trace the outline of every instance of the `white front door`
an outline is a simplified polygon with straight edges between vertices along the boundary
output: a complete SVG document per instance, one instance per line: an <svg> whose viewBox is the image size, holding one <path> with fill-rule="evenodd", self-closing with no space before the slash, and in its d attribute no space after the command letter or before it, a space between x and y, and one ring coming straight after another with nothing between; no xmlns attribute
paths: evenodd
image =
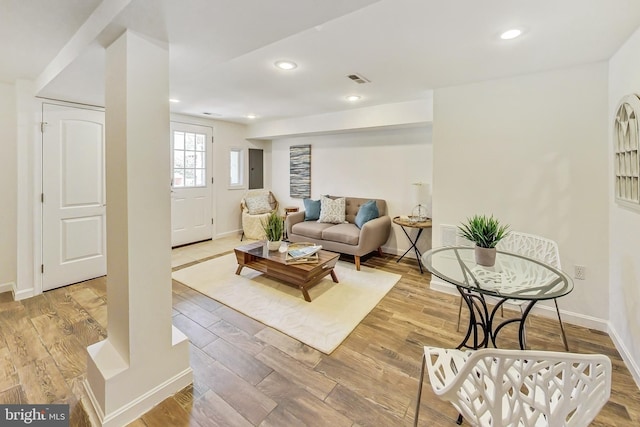
<svg viewBox="0 0 640 427"><path fill-rule="evenodd" d="M43 291L105 275L106 271L106 225L104 135L105 112L67 106L43 103L42 164L42 207L42 246L43 274L42 279Z"/></svg>
<svg viewBox="0 0 640 427"><path fill-rule="evenodd" d="M172 246L176 246L211 239L213 235L212 182L212 128L171 122L171 134L172 190L171 194L172 234Z"/></svg>

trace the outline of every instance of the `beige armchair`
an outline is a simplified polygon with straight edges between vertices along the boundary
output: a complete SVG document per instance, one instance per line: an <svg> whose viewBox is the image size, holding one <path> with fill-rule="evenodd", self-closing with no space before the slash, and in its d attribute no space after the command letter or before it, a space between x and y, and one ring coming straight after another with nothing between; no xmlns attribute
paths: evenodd
<svg viewBox="0 0 640 427"><path fill-rule="evenodd" d="M243 233L242 232L241 240L245 237L258 240L265 239L265 235L262 226L262 222L273 212L277 210L278 206L278 202L271 191L263 189L249 190L244 196L241 201L241 209Z"/></svg>

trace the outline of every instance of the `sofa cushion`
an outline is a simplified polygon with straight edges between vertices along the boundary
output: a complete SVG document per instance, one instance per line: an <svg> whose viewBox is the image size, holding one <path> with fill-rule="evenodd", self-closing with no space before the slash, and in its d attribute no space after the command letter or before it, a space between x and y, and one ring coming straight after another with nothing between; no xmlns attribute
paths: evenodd
<svg viewBox="0 0 640 427"><path fill-rule="evenodd" d="M260 214L267 213L272 211L269 198L269 194L264 194L245 198L245 203L249 212L249 214L254 215Z"/></svg>
<svg viewBox="0 0 640 427"><path fill-rule="evenodd" d="M360 207L354 221L357 227L360 228L367 222L371 220L379 217L379 213L376 202L374 200L370 200L364 204L360 206Z"/></svg>
<svg viewBox="0 0 640 427"><path fill-rule="evenodd" d="M292 226L291 231L294 234L314 239L322 239L322 234L325 229L335 226L333 224L325 223L321 223L314 221L305 221L297 223Z"/></svg>
<svg viewBox="0 0 640 427"><path fill-rule="evenodd" d="M321 204L321 200L313 200L307 198L303 199L305 211L305 221L318 220L320 216Z"/></svg>
<svg viewBox="0 0 640 427"><path fill-rule="evenodd" d="M355 246L359 243L360 229L354 224L344 223L342 224L337 224L323 230L322 233L322 239L325 240L337 242Z"/></svg>
<svg viewBox="0 0 640 427"><path fill-rule="evenodd" d="M345 222L345 198L343 197L334 199L324 196L321 199L321 203L320 216L317 222L326 223L330 223L337 224Z"/></svg>

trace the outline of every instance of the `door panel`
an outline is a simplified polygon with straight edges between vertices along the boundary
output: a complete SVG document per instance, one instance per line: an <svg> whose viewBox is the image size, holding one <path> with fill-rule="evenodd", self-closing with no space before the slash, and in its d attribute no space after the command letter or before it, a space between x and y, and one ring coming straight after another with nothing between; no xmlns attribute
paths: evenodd
<svg viewBox="0 0 640 427"><path fill-rule="evenodd" d="M43 108L43 121L47 123L42 134L43 182L42 252L43 266L43 291L101 276L106 274L106 223L104 139L104 112L44 103Z"/></svg>
<svg viewBox="0 0 640 427"><path fill-rule="evenodd" d="M264 188L263 177L263 149L248 149L249 155L248 154L249 161L249 189L260 189Z"/></svg>
<svg viewBox="0 0 640 427"><path fill-rule="evenodd" d="M101 215L91 217L63 219L62 222L62 263L74 261L85 260L102 255L102 249L105 243L103 237L102 231L105 226Z"/></svg>
<svg viewBox="0 0 640 427"><path fill-rule="evenodd" d="M178 123L171 123L171 141L172 183L171 201L172 217L172 246L176 246L211 239L213 235L213 218L212 151L212 129L208 127Z"/></svg>

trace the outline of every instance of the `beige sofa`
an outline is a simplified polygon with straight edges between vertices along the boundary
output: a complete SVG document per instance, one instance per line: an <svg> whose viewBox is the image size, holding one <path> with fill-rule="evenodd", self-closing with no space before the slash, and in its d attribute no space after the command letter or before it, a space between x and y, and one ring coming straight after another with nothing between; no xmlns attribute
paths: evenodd
<svg viewBox="0 0 640 427"><path fill-rule="evenodd" d="M391 229L391 220L386 211L386 201L379 199L374 199L380 216L365 223L360 230L354 223L359 207L371 199L361 198L345 197L346 213L345 218L347 222L341 224L321 223L313 220L305 221L305 211L293 213L287 216L286 223L288 239L292 242L309 242L321 245L324 250L353 255L355 259L356 270L360 270L360 257L377 250L380 255L382 255L381 247L389 237Z"/></svg>

